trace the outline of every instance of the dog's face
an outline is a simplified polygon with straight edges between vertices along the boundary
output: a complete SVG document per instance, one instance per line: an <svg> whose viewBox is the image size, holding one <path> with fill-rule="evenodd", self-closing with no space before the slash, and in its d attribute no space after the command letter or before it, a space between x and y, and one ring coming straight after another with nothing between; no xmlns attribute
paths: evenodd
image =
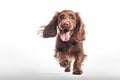
<svg viewBox="0 0 120 80"><path fill-rule="evenodd" d="M84 39L84 26L80 17L78 13L76 12L74 12L70 10L64 10L61 12L57 12L52 19L48 25L46 25L44 30L43 31L43 37L45 38L52 37L56 36L57 32L57 28L59 32L59 34L58 32L60 39L64 42L66 42L70 40L73 35L74 35L74 38L79 41L81 40L82 42Z"/></svg>
<svg viewBox="0 0 120 80"><path fill-rule="evenodd" d="M60 37L62 41L69 41L70 38L73 33L74 28L75 30L76 24L76 14L72 11L68 10L70 11L65 11L67 10L60 12L58 16L58 29L60 33Z"/></svg>

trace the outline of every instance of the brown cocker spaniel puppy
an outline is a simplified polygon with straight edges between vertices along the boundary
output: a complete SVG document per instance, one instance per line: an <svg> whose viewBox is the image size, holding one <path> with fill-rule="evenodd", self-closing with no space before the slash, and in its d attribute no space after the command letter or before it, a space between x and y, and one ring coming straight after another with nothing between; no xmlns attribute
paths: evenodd
<svg viewBox="0 0 120 80"><path fill-rule="evenodd" d="M82 74L82 70L81 69L82 63L84 59L87 56L84 54L83 47L83 40L85 40L85 34L84 25L78 13L74 12L70 10L64 10L61 12L56 12L56 13L53 18L48 25L45 26L43 32L43 36L44 38L55 37L57 35L56 45L55 50L55 58L57 58L59 62L60 66L65 68L65 72L70 72L70 65L73 59L75 59L73 66L73 74Z"/></svg>

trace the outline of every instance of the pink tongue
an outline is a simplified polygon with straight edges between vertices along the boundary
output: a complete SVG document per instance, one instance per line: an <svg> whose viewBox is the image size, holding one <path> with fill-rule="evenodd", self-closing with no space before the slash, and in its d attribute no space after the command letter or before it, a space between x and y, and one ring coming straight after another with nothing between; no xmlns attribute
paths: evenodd
<svg viewBox="0 0 120 80"><path fill-rule="evenodd" d="M60 34L60 37L62 41L68 41L70 37L70 32L68 32Z"/></svg>

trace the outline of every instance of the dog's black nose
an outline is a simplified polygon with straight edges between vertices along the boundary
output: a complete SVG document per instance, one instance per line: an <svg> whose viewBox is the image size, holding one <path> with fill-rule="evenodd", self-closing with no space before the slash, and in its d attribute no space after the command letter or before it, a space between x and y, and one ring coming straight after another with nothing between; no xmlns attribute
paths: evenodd
<svg viewBox="0 0 120 80"><path fill-rule="evenodd" d="M62 26L67 27L69 26L69 22L67 20L66 22L62 22Z"/></svg>
<svg viewBox="0 0 120 80"><path fill-rule="evenodd" d="M68 21L63 21L61 24L61 28L64 29L69 29L70 25L70 22Z"/></svg>

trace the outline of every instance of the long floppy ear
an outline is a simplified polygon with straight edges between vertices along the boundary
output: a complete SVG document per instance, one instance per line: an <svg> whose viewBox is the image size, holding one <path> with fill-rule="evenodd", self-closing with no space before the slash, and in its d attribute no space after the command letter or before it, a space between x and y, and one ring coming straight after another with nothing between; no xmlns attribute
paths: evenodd
<svg viewBox="0 0 120 80"><path fill-rule="evenodd" d="M86 40L85 39L85 32L84 25L79 15L79 13L76 13L76 18L77 16L76 23L76 30L75 28L76 35L76 39L80 41Z"/></svg>
<svg viewBox="0 0 120 80"><path fill-rule="evenodd" d="M56 36L57 32L57 28L58 22L57 24L58 20L57 19L59 12L56 12L56 13L48 25L46 26L45 27L43 31L43 37L45 38L52 37Z"/></svg>

